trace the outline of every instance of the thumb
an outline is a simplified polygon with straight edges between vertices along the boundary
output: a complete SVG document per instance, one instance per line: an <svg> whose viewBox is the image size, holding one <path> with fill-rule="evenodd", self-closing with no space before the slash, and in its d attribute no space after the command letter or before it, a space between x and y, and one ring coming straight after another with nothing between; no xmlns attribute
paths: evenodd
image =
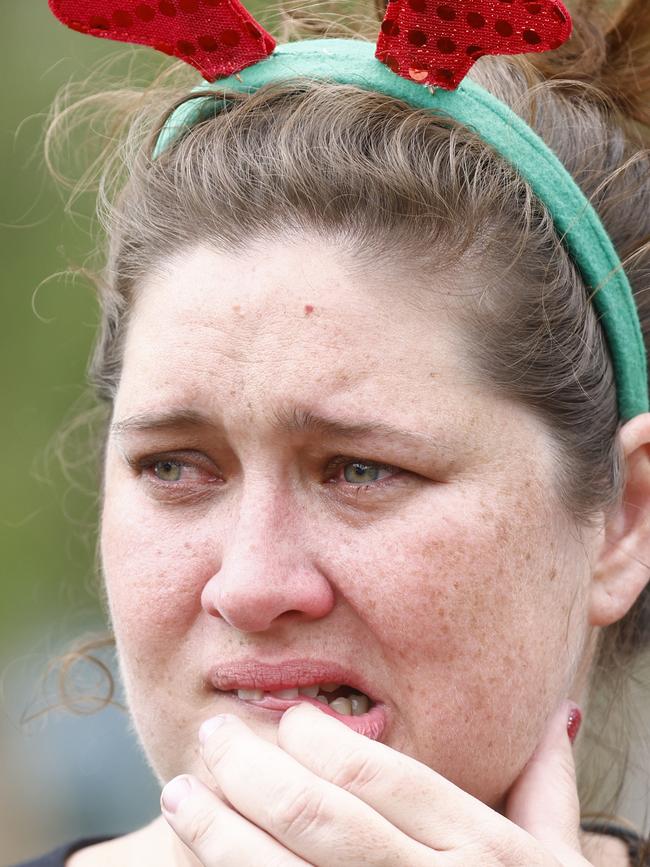
<svg viewBox="0 0 650 867"><path fill-rule="evenodd" d="M547 728L536 750L509 792L505 812L506 817L519 826L540 842L564 864L568 855L574 856L581 851L579 839L580 811L572 744L581 723L580 709L573 702L565 701L549 721Z"/></svg>

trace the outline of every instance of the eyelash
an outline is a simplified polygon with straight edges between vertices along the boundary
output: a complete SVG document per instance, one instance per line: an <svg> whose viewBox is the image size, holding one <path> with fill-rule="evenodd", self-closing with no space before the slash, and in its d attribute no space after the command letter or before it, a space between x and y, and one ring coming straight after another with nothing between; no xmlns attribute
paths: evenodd
<svg viewBox="0 0 650 867"><path fill-rule="evenodd" d="M344 481L344 486L348 487L349 492L356 495L373 491L381 490L393 484L405 474L399 467L347 456L338 456L329 463L327 469L328 473L339 468L354 464L358 464L368 468L375 468L379 471L383 470L394 471L390 477L358 485ZM150 470L158 464L166 462L189 468L198 467L199 463L184 461L182 455L162 453L128 461L129 465L140 475L145 475L146 470ZM181 482L168 482L158 479L153 473L145 477L153 486L171 491L172 488L183 487ZM327 482L334 482L334 477L328 477Z"/></svg>

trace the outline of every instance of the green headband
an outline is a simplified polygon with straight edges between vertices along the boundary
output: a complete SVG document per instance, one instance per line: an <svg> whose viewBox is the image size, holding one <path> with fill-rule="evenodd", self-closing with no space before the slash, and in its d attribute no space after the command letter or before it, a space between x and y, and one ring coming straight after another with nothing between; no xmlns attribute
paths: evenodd
<svg viewBox="0 0 650 867"><path fill-rule="evenodd" d="M450 117L474 131L519 172L552 215L557 231L582 274L605 333L614 366L620 420L625 421L649 410L647 360L641 328L630 284L610 238L596 212L564 166L536 133L506 105L467 78L453 92L438 88L434 90L395 74L374 56L376 46L371 42L349 39L313 39L278 45L270 57L245 68L235 75L210 83L204 82L195 88L196 92L252 92L267 84L305 78L355 85L366 90L381 92L419 109L427 109ZM170 115L160 133L153 154L155 160L192 126L214 115L216 102L211 98L190 100L182 104Z"/></svg>

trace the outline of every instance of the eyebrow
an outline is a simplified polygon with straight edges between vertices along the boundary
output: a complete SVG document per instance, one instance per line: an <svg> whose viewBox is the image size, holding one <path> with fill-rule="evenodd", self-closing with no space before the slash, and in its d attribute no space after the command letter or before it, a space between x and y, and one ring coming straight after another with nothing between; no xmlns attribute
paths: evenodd
<svg viewBox="0 0 650 867"><path fill-rule="evenodd" d="M352 440L365 436L378 436L398 439L416 446L440 447L441 443L436 439L427 435L397 428L384 422L371 421L357 422L350 422L317 414L307 409L291 407L274 410L272 420L279 432L288 434L307 433ZM127 433L134 432L151 432L176 429L193 430L217 427L209 416L190 408L180 407L166 412L147 412L133 415L111 424L110 434L118 438Z"/></svg>

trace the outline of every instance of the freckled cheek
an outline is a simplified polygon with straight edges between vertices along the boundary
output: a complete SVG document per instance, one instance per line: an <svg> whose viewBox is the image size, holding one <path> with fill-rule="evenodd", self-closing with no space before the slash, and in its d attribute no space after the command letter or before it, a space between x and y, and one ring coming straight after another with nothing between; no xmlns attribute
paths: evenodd
<svg viewBox="0 0 650 867"><path fill-rule="evenodd" d="M130 515L128 505L122 508L123 500L106 500L103 512L101 530L101 557L108 599L115 629L125 636L133 631L134 638L152 639L159 634L164 641L164 636L185 631L200 611L200 595L203 584L210 578L214 565L210 562L212 547L206 544L199 544L199 535L187 521L180 524L142 510Z"/></svg>
<svg viewBox="0 0 650 867"><path fill-rule="evenodd" d="M561 697L571 665L571 652L565 642L569 593L559 590L548 538L535 524L514 518L481 512L474 516L468 508L463 519L434 522L423 528L423 521L405 522L394 535L385 531L376 545L347 545L346 560L338 565L347 585L354 588L355 606L392 670L391 699L397 712L391 745L433 766L462 787L489 802L496 803L534 747L548 712ZM351 567L355 561L364 565L356 574ZM467 756L467 743L480 747ZM500 772L494 775L495 756Z"/></svg>
<svg viewBox="0 0 650 867"><path fill-rule="evenodd" d="M393 532L385 528L381 534L340 545L335 557L336 571L349 597L368 626L389 650L397 668L408 662L416 662L419 673L427 669L430 676L448 684L450 670L475 671L483 689L499 689L499 684L520 676L525 679L542 645L565 631L566 619L561 623L566 600L558 599L556 587L550 580L548 545L539 532L516 521L506 523L500 516L481 513L473 517L468 509L463 521L438 521L423 527L421 520L401 524Z"/></svg>
<svg viewBox="0 0 650 867"><path fill-rule="evenodd" d="M336 564L333 573L346 589L346 594L368 622L380 631L384 639L393 643L399 656L423 646L449 649L462 640L458 633L459 626L467 627L477 615L472 599L473 587L491 567L484 550L468 542L470 532L449 534L449 528L442 524L415 532L402 524L396 533L385 531L376 537L361 542L358 536L347 545L341 543L332 560Z"/></svg>

